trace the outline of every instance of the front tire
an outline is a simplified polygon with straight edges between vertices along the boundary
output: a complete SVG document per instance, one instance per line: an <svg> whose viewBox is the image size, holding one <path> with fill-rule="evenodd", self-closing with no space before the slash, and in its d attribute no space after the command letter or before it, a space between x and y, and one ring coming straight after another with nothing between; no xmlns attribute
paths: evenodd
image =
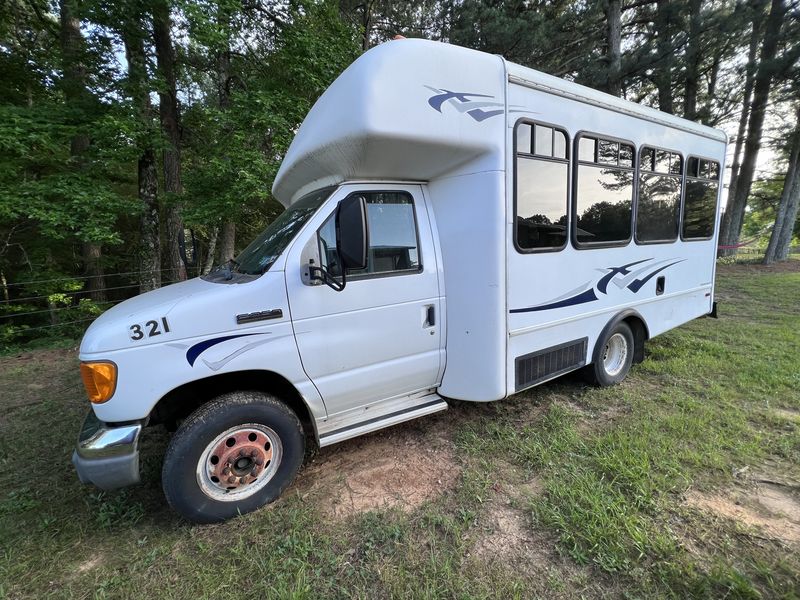
<svg viewBox="0 0 800 600"><path fill-rule="evenodd" d="M295 477L302 463L305 450L305 438L302 425L294 412L276 398L261 392L249 391L224 394L202 406L186 419L172 438L164 458L162 484L166 498L171 507L187 520L197 523L213 523L251 512L278 498Z"/></svg>
<svg viewBox="0 0 800 600"><path fill-rule="evenodd" d="M634 357L635 343L631 328L623 321L617 324L606 333L604 338L598 345L598 350L589 371L590 378L593 383L602 387L614 385L622 381L629 372Z"/></svg>

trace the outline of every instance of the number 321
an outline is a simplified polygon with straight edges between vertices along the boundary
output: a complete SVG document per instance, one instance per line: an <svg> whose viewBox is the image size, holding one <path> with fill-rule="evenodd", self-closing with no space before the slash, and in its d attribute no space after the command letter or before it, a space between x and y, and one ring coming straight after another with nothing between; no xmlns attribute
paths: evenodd
<svg viewBox="0 0 800 600"><path fill-rule="evenodd" d="M153 320L147 321L143 326L139 324L134 324L129 327L130 333L130 338L134 341L138 341L147 338L161 335L163 327L163 333L169 333L170 329L166 317L161 317L160 322Z"/></svg>

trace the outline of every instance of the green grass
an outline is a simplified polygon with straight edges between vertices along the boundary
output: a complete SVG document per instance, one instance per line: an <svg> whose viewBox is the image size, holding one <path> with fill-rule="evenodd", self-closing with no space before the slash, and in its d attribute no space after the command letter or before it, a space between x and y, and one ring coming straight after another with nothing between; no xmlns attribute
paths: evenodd
<svg viewBox="0 0 800 600"><path fill-rule="evenodd" d="M791 416L800 410L800 273L729 265L719 275L720 320L700 319L649 342L647 356L622 385L605 389L588 388L577 376L568 376L502 402L485 405L458 403L448 413L399 428L406 436L445 436L456 449L457 484L411 511L396 507L332 519L327 513L326 491L307 493L314 480L307 474L275 505L226 524L196 528L180 521L165 506L159 489L160 455L168 438L163 432L146 432L142 486L106 494L78 484L68 460L85 407L73 350L45 350L0 360L0 597L335 598L725 597L730 598L799 597L800 549L752 527L692 507L685 502L687 492L708 494L751 493L757 484L745 472L788 483L786 490L798 498L800 477L800 421ZM516 515L529 541L512 552L492 557L479 551L499 507ZM320 456L350 452L347 442Z"/></svg>

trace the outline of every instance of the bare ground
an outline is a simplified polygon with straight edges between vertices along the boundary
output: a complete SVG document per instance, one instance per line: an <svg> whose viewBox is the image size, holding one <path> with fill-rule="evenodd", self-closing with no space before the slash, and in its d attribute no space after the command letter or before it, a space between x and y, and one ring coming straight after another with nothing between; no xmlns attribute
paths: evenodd
<svg viewBox="0 0 800 600"><path fill-rule="evenodd" d="M442 427L434 427L433 422L418 422L403 425L322 449L306 466L297 483L298 493L315 501L323 512L332 517L343 518L370 510L397 507L406 512L413 510L425 502L436 498L454 487L461 472L461 467L456 458L452 440L444 436Z"/></svg>
<svg viewBox="0 0 800 600"><path fill-rule="evenodd" d="M792 486L769 483L760 483L744 489L706 493L691 491L686 494L686 503L689 507L700 510L715 517L730 520L747 529L755 530L765 537L792 546L800 546L800 490Z"/></svg>

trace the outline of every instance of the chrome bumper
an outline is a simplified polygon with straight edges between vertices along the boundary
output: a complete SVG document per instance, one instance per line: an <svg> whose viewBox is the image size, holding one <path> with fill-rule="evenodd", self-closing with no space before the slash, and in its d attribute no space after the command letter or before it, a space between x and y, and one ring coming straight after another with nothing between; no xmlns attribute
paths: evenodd
<svg viewBox="0 0 800 600"><path fill-rule="evenodd" d="M104 490L108 490L134 484L140 482L138 440L144 423L140 421L113 426L98 420L93 411L90 411L84 421L72 459L80 480L84 483L90 483Z"/></svg>

